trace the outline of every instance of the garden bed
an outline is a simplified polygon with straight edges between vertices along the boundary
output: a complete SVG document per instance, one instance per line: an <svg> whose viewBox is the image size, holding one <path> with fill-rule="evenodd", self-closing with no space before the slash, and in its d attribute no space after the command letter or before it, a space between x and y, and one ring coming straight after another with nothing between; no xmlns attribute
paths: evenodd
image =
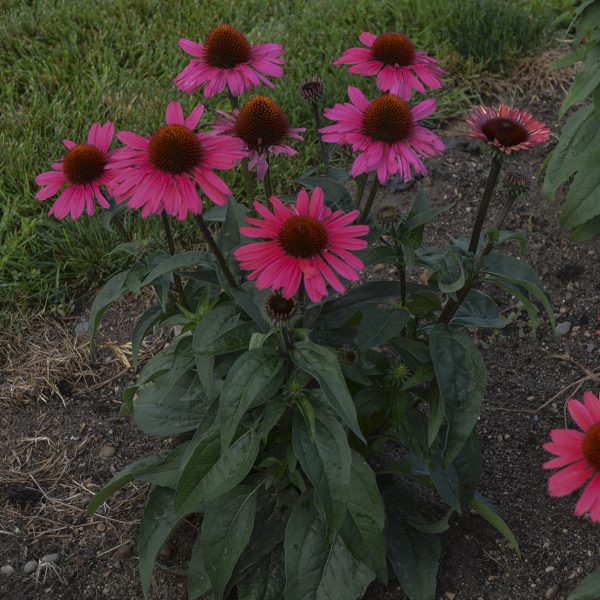
<svg viewBox="0 0 600 600"><path fill-rule="evenodd" d="M580 389L567 387L600 367L600 341L594 334L596 317L600 312L600 250L597 245L574 246L558 225L558 206L547 204L540 196L537 175L548 146L521 155L511 166L532 180L532 196L514 208L506 227L526 231L528 242L525 258L539 273L551 297L562 335L556 337L544 319L535 338L530 337L525 316L508 296L501 305L504 315L514 315L514 321L502 331L480 336L488 374L486 394L478 429L483 454L482 493L492 502L520 540L522 555L520 560L498 533L477 515L460 516L460 525L443 534L452 540L453 553L443 553L439 573L438 597L450 600L528 600L534 598L562 598L600 561L597 534L587 520L573 517L573 500L549 498L546 493L547 474L540 468L547 456L542 447L551 428L564 426L564 400L587 389L599 390L600 380L587 380ZM0 565L13 565L15 573L0 578L0 597L28 600L50 598L54 600L103 598L125 600L142 598L137 575L136 542L139 517L145 496L144 484L130 485L108 502L109 511L86 518L83 513L89 497L129 462L173 443L152 441L139 433L129 419L117 417L123 389L135 379L132 370L127 368L128 342L135 319L145 308L137 298L114 306L104 318L94 378L87 372L85 348L78 359L48 377L55 389L41 400L37 389L28 397L3 398L0 452ZM472 222L488 161L480 157L481 147L468 141L460 124L443 132L451 152L430 161L431 177L424 182L432 205L455 204L429 227L430 242L447 243L447 233L467 232ZM195 525L185 522L177 538L162 551L149 599L185 599L185 572ZM531 95L528 109L548 124L555 125L558 93ZM20 508L7 499L19 482L45 494L34 504ZM405 598L393 584L386 590L375 584L367 591L368 600ZM66 324L67 337L82 336L84 313ZM23 573L25 563L59 552L59 560L38 564L32 574ZM408 206L413 192L389 193L385 200ZM46 337L43 331L33 331L28 354L44 351L33 335ZM364 276L380 278L385 267L377 264ZM81 347L71 340L65 349Z"/></svg>

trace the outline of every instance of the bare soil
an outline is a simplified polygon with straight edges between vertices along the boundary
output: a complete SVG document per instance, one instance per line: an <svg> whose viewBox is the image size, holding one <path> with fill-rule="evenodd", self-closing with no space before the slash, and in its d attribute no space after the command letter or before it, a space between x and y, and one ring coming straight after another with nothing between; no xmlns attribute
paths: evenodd
<svg viewBox="0 0 600 600"><path fill-rule="evenodd" d="M574 498L552 499L546 493L547 474L540 466L548 458L542 447L551 428L565 426L564 401L587 390L600 391L600 379L589 374L600 366L600 338L594 334L596 317L600 314L600 244L573 245L558 224L558 206L546 203L539 195L538 171L550 145L517 156L509 167L532 180L532 195L513 210L506 228L526 231L528 241L525 260L536 268L550 294L559 322L571 322L570 332L556 338L545 317L535 337L530 336L525 317L512 299L506 296L500 304L505 315L513 315L514 321L503 331L478 335L488 370L487 392L478 428L483 452L482 493L493 503L520 541L522 556L519 560L498 533L477 515L462 515L445 535L438 580L438 598L446 600L511 600L564 599L584 575L600 564L599 528L573 515ZM120 303L106 314L101 331L100 348L92 366L96 376L54 381L55 393L18 399L0 407L0 565L13 565L15 574L0 577L0 597L15 600L141 600L135 545L146 486L138 484L128 486L111 500L105 515L83 516L88 498L125 465L170 443L142 436L128 418L118 418L122 390L134 381L134 373L127 367L128 343L136 317L144 310L144 300L132 299ZM431 160L431 176L426 181L431 205L456 204L431 227L430 238L439 244L470 229L489 162L477 144L469 142L461 125L442 132L450 149L445 156ZM153 600L185 600L185 571L195 526L185 522L181 534L162 551L149 598ZM539 118L554 127L558 104L555 92L530 96L527 107ZM23 508L10 501L19 483L43 493L40 500ZM405 598L394 583L386 589L375 583L365 597L371 600ZM59 562L38 565L34 574L24 574L24 564L52 553L60 553ZM410 204L413 192L389 193L384 200ZM72 332L86 318L84 313L67 323ZM501 206L492 206L492 220Z"/></svg>

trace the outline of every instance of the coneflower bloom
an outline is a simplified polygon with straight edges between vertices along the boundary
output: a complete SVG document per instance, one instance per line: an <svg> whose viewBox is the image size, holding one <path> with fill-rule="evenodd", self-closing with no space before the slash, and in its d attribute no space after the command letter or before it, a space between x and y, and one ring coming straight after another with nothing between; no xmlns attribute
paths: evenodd
<svg viewBox="0 0 600 600"><path fill-rule="evenodd" d="M529 112L501 103L499 108L487 106L480 106L466 119L470 129L469 136L483 141L491 147L509 156L514 152L531 148L550 139L551 130L545 124L534 119Z"/></svg>
<svg viewBox="0 0 600 600"><path fill-rule="evenodd" d="M238 139L209 132L197 133L193 131L202 115L204 107L198 103L186 119L180 104L175 101L168 104L166 112L166 125L160 128L149 138L127 131L121 131L116 136L126 147L116 151L110 166L114 174L111 190L119 204L128 200L128 208L141 208L142 217L164 212L183 221L189 212L196 214L202 213L202 202L196 189L197 185L214 204L223 205L232 192L223 180L214 173L213 169L226 170L233 168L238 161L247 155Z"/></svg>
<svg viewBox="0 0 600 600"><path fill-rule="evenodd" d="M220 114L214 126L216 132L234 136L242 140L249 153L249 168L256 171L259 179L263 180L268 169L267 156L270 154L274 155L283 154L290 156L297 155L297 151L286 143L287 138L303 142L301 134L306 128L290 128L288 116L276 102L265 96L254 96L245 103L240 110L234 109L232 114L222 111L216 111Z"/></svg>
<svg viewBox="0 0 600 600"><path fill-rule="evenodd" d="M64 140L63 144L68 149L62 161L52 164L53 170L39 174L36 178L36 183L44 187L36 193L36 199L44 201L55 195L65 186L48 213L59 219L65 218L69 213L73 219L78 219L86 209L89 216L94 214L96 200L103 209L110 207L99 186L107 186L113 175L107 168L111 155L109 151L114 135L114 124L108 121L104 125L93 124L88 133L86 144L76 144L70 140Z"/></svg>
<svg viewBox="0 0 600 600"><path fill-rule="evenodd" d="M385 184L389 177L397 173L405 180L413 179L412 171L426 176L428 172L420 157L428 157L442 152L445 147L441 139L435 134L419 124L418 121L431 115L436 109L436 102L432 99L426 100L411 108L398 96L386 94L370 102L358 88L349 86L348 93L351 103L337 104L332 108L325 109L324 114L326 118L338 123L320 129L324 141L350 145L354 151L359 153L352 166L351 174L354 176L375 171L381 184Z"/></svg>
<svg viewBox="0 0 600 600"><path fill-rule="evenodd" d="M352 252L366 247L368 242L357 238L367 235L369 228L364 225L349 225L359 216L359 210L348 213L333 211L325 206L323 191L315 187L310 198L305 190L299 191L295 206L286 206L275 196L270 197L273 213L257 201L253 204L257 212L264 219L248 218L249 227L240 227L241 234L253 238L262 238L267 241L246 244L236 249L233 254L240 262L241 268L251 272L248 279L255 280L257 288L281 291L283 298L293 298L303 282L308 297L316 303L328 294L326 284L339 292L343 292L345 288L335 272L350 281L358 281L358 271L365 266Z"/></svg>
<svg viewBox="0 0 600 600"><path fill-rule="evenodd" d="M272 43L251 45L242 33L230 25L219 25L211 30L202 44L183 38L179 40L179 47L190 55L194 57L174 81L177 87L186 93L192 93L203 86L204 97L208 98L227 90L234 96L239 96L263 83L272 88L274 87L267 77L280 77L284 74L280 65L286 62L281 57L283 46Z"/></svg>
<svg viewBox="0 0 600 600"><path fill-rule="evenodd" d="M440 89L443 84L440 78L447 74L439 66L439 62L422 51L417 51L409 38L398 33L386 33L377 37L373 33L363 32L358 38L367 48L354 47L345 51L342 56L334 61L335 65L347 64L352 65L349 69L350 73L366 76L377 76L376 85L380 90L399 96L405 100L409 100L413 89L422 94L426 92L425 85L433 89Z"/></svg>
<svg viewBox="0 0 600 600"><path fill-rule="evenodd" d="M592 521L600 522L600 401L593 393L585 392L583 402L576 400L568 401L568 409L573 419L583 431L567 429L555 429L551 431L551 442L545 444L544 448L557 457L543 464L545 469L562 468L548 479L549 495L561 497L571 493L588 482L576 505L575 514L579 516L589 513Z"/></svg>

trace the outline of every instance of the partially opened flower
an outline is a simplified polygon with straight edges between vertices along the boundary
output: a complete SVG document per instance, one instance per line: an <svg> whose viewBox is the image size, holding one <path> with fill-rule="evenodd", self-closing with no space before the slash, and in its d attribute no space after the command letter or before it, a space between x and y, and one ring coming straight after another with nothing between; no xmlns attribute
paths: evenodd
<svg viewBox="0 0 600 600"><path fill-rule="evenodd" d="M36 178L36 183L44 187L35 194L38 200L45 201L63 189L48 213L59 219L65 218L69 213L73 219L78 219L86 210L89 215L94 215L96 201L103 208L109 208L109 204L102 192L100 186L107 186L113 175L107 168L111 155L109 151L114 135L114 124L107 121L104 125L95 124L90 128L87 138L87 143L77 144L70 140L64 140L64 146L68 149L62 161L52 164L53 170L39 174Z"/></svg>
<svg viewBox="0 0 600 600"><path fill-rule="evenodd" d="M234 96L239 96L263 83L272 88L274 87L267 77L280 77L284 74L280 65L286 62L281 57L283 50L282 45L272 43L251 45L242 33L230 25L219 25L211 30L202 44L183 38L179 40L179 45L185 52L194 57L179 75L175 79L175 85L185 93L192 93L203 86L204 97L208 98L227 90Z"/></svg>
<svg viewBox="0 0 600 600"><path fill-rule="evenodd" d="M412 179L414 173L427 175L428 171L421 159L443 152L445 145L437 135L420 125L418 121L431 115L436 109L436 102L432 99L426 100L411 108L398 96L386 94L370 102L358 88L349 86L348 93L351 103L337 104L332 108L325 109L324 113L325 117L338 123L320 129L324 141L350 145L354 151L359 153L353 164L351 172L353 176L376 171L381 184L385 184L389 177L397 173L405 180Z"/></svg>
<svg viewBox="0 0 600 600"><path fill-rule="evenodd" d="M267 158L269 154L273 155L284 154L291 156L298 154L296 150L286 143L287 139L303 141L301 134L306 128L290 128L288 116L276 102L265 96L254 96L245 103L240 110L235 109L232 114L221 111L214 127L215 131L229 135L233 135L242 140L249 153L249 168L257 171L258 178L262 180L265 176L268 168Z"/></svg>
<svg viewBox="0 0 600 600"><path fill-rule="evenodd" d="M441 79L446 73L440 68L437 60L428 56L425 52L416 50L411 40L405 36L398 33L386 33L378 37L371 33L365 32L358 37L367 48L354 47L345 51L342 56L334 61L335 65L347 64L352 65L349 69L350 73L366 76L377 76L376 83L380 90L399 96L405 100L409 100L413 89L422 94L426 92L425 86L434 89L439 89L443 85Z"/></svg>
<svg viewBox="0 0 600 600"><path fill-rule="evenodd" d="M305 190L300 191L295 205L287 207L276 196L270 197L273 213L257 201L253 205L263 219L253 218L246 219L251 226L239 228L242 234L252 238L263 238L267 240L241 246L234 251L234 255L240 262L242 269L252 271L248 278L255 281L258 289L270 288L275 291L280 290L284 298L292 298L298 291L302 282L310 300L317 302L327 295L327 284L340 293L346 288L335 273L350 281L358 280L358 272L364 265L352 252L366 247L367 242L358 238L367 234L370 228L364 225L350 225L359 215L358 210L347 213L331 210L325 206L323 192L320 188L315 188L310 198Z"/></svg>
<svg viewBox="0 0 600 600"><path fill-rule="evenodd" d="M600 400L590 392L585 392L583 402L571 399L567 405L572 418L583 431L567 429L556 429L551 431L551 442L545 444L544 448L557 457L543 464L545 469L561 468L561 470L551 476L547 484L551 496L566 496L588 482L576 505L575 513L578 517L589 512L592 521L600 522Z"/></svg>
<svg viewBox="0 0 600 600"><path fill-rule="evenodd" d="M210 132L197 133L193 131L202 115L204 107L198 104L186 119L179 102L171 102L166 109L166 125L160 128L149 139L128 131L120 131L116 136L126 146L116 152L110 167L115 175L111 189L119 204L128 200L128 208L142 208L142 217L165 212L181 220L185 219L188 213L198 214L202 212L202 203L197 190L197 185L211 201L219 205L225 204L232 191L223 180L214 173L213 169L230 170L246 154L239 139Z"/></svg>
<svg viewBox="0 0 600 600"><path fill-rule="evenodd" d="M541 122L536 120L529 112L501 103L499 107L480 106L466 119L470 129L469 136L483 141L491 147L509 156L514 152L531 148L550 139L551 130Z"/></svg>

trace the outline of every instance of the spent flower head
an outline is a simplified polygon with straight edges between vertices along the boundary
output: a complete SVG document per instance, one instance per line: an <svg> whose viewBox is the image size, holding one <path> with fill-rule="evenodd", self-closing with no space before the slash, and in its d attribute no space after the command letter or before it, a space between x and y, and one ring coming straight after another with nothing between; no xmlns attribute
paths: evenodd
<svg viewBox="0 0 600 600"><path fill-rule="evenodd" d="M313 77L313 78L303 82L299 89L302 99L313 104L318 104L324 97L324 87L323 80L317 77Z"/></svg>
<svg viewBox="0 0 600 600"><path fill-rule="evenodd" d="M289 328L293 327L301 315L298 301L294 298L285 298L278 290L267 297L263 306L263 315L271 327L278 328L285 326Z"/></svg>

